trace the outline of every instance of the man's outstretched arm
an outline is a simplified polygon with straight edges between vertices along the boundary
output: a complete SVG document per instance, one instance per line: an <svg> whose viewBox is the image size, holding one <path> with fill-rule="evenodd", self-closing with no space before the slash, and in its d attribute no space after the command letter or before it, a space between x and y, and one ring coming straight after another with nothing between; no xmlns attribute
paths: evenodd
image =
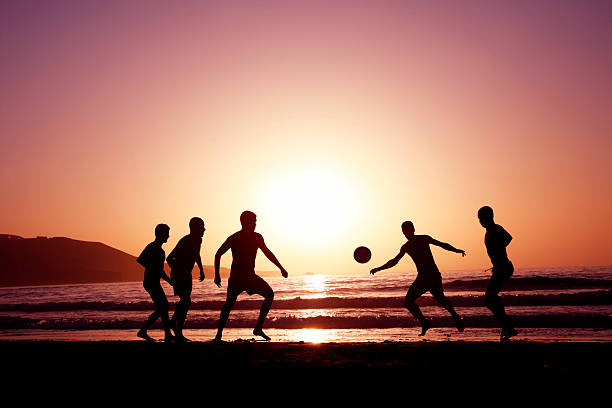
<svg viewBox="0 0 612 408"><path fill-rule="evenodd" d="M369 272L373 275L379 271L391 268L398 264L398 263L404 255L404 251L400 249L400 252L392 259L387 262L383 265L379 267L375 268L374 268Z"/></svg>
<svg viewBox="0 0 612 408"><path fill-rule="evenodd" d="M282 276L286 278L288 277L288 273L280 263L273 253L268 248L263 241L260 244L260 248L266 257L274 264L280 269Z"/></svg>
<svg viewBox="0 0 612 408"><path fill-rule="evenodd" d="M227 239L217 251L215 255L215 274L214 283L219 287L221 286L220 267L220 262L222 255L226 253L230 248L230 244Z"/></svg>
<svg viewBox="0 0 612 408"><path fill-rule="evenodd" d="M464 250L458 249L447 243L442 242L434 239L430 237L430 244L438 246L446 250L453 252L462 254L462 257L466 255Z"/></svg>

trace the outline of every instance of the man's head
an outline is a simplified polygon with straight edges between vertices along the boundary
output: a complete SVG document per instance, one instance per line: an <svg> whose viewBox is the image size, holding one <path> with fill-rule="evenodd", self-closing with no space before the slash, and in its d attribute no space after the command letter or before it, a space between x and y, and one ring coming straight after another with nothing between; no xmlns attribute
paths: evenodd
<svg viewBox="0 0 612 408"><path fill-rule="evenodd" d="M413 223L410 221L406 221L402 223L402 231L406 237L407 239L411 239L414 235L415 229Z"/></svg>
<svg viewBox="0 0 612 408"><path fill-rule="evenodd" d="M192 217L194 218L191 218L189 223L190 233L192 235L202 237L205 231L204 222L201 218L197 217Z"/></svg>
<svg viewBox="0 0 612 408"><path fill-rule="evenodd" d="M167 242L167 241L169 237L169 231L170 229L168 225L164 224L158 224L155 229L155 233L156 241L162 242L163 243Z"/></svg>
<svg viewBox="0 0 612 408"><path fill-rule="evenodd" d="M240 215L240 220L242 227L243 230L251 231L255 231L256 223L257 219L256 214L250 211L245 211Z"/></svg>
<svg viewBox="0 0 612 408"><path fill-rule="evenodd" d="M482 206L478 211L478 217L481 225L486 228L494 224L493 218L494 216L492 208L488 206Z"/></svg>

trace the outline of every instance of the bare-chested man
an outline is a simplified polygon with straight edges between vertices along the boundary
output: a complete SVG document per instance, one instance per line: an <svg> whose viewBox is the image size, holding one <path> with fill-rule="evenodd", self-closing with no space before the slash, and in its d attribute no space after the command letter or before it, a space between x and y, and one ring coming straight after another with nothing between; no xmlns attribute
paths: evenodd
<svg viewBox="0 0 612 408"><path fill-rule="evenodd" d="M199 281L204 281L204 273L200 253L202 240L205 230L204 221L198 217L192 217L189 222L190 233L179 240L176 246L168 256L167 261L171 268L171 280L174 287L174 294L180 298L176 305L175 310L170 322L171 326L174 327L176 341L180 342L191 341L183 335L183 329L187 314L191 304L192 282L192 269L196 263L200 271Z"/></svg>
<svg viewBox="0 0 612 408"><path fill-rule="evenodd" d="M479 209L478 216L480 224L486 229L485 238L485 245L492 264L492 274L487 287L485 295L485 304L499 321L502 325L502 330L500 336L500 340L505 341L518 334L517 330L512 326L506 314L504 306L499 294L501 292L503 285L507 282L514 272L514 266L508 257L506 248L512 240L512 236L501 226L494 222L494 216L492 208L488 206L484 206Z"/></svg>
<svg viewBox="0 0 612 408"><path fill-rule="evenodd" d="M282 276L287 278L288 274L272 252L267 247L261 234L255 232L257 217L252 211L244 211L239 218L243 229L228 237L215 254L215 284L219 287L221 286L220 267L220 258L231 248L233 258L227 291L227 298L221 312L218 331L214 341L220 341L230 312L239 294L245 291L250 295L258 294L264 297L264 301L260 309L260 313L253 334L262 337L266 340L271 340L263 331L263 323L271 307L274 296L273 290L265 280L255 274L255 260L258 249L261 249L265 256L280 269Z"/></svg>
<svg viewBox="0 0 612 408"><path fill-rule="evenodd" d="M408 241L402 246L398 255L380 267L372 269L370 273L373 275L379 271L390 268L398 264L401 258L406 254L411 256L417 268L417 277L410 287L405 298L405 307L418 319L422 326L422 331L420 336L424 336L428 329L432 327L431 322L425 318L419 307L415 302L418 297L429 291L435 299L447 309L454 319L457 328L459 332L463 332L464 326L461 318L456 312L449 299L444 295L441 275L432 255L429 245L435 245L452 252L460 253L465 257L465 251L457 249L450 245L436 240L427 235L415 235L415 230L412 221L405 221L402 225L402 230Z"/></svg>

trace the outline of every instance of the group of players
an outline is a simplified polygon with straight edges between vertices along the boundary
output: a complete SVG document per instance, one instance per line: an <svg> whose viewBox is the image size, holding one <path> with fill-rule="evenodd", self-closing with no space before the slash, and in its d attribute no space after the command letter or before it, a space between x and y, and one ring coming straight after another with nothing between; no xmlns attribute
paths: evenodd
<svg viewBox="0 0 612 408"><path fill-rule="evenodd" d="M165 333L164 341L189 342L183 334L183 327L191 302L192 280L192 269L196 263L200 271L199 281L204 281L204 274L200 253L205 228L202 218L194 217L189 222L190 233L181 239L166 259L162 245L168 240L170 228L165 224L159 224L155 229L155 240L146 246L137 260L145 269L143 285L153 300L156 310L151 314L136 335L146 340L155 341L147 333L148 328L160 317ZM216 252L214 283L221 288L220 263L221 256L231 249L233 258L227 288L227 297L221 311L217 333L214 341L221 341L223 331L232 308L239 294L245 291L250 295L257 294L264 298L253 334L271 340L263 331L263 324L272 304L274 292L267 282L255 273L255 260L257 252L260 248L266 257L280 269L282 276L286 278L288 274L275 256L267 247L261 234L255 232L257 217L252 211L244 211L240 217L242 229L231 235ZM381 266L369 271L373 275L380 271L395 266L405 254L411 255L417 269L417 277L408 290L404 305L422 325L421 337L433 326L423 314L416 303L417 298L428 292L451 313L459 332L464 331L464 324L448 298L444 294L441 275L430 249L430 245L435 245L447 250L465 255L465 251L455 248L449 244L438 241L427 235L415 235L414 223L407 221L400 226L407 240L396 256ZM499 294L505 282L512 276L514 269L512 262L508 258L506 248L513 237L501 226L495 223L491 207L485 206L478 210L479 221L486 230L485 245L492 264L492 275L485 294L485 304L499 321L502 327L500 338L503 342L518 333L510 322ZM169 305L159 279L165 279L174 289L174 295L179 297L173 316L169 317ZM172 269L169 277L164 270L164 261Z"/></svg>

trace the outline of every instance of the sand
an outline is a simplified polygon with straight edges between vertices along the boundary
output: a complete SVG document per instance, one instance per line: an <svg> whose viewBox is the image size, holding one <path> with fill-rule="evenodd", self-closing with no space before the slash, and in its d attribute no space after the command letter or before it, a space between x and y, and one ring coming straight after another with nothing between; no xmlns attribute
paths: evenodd
<svg viewBox="0 0 612 408"><path fill-rule="evenodd" d="M72 379L101 377L108 375L116 377L133 375L137 378L159 375L163 377L172 372L195 373L201 377L230 376L248 376L256 381L258 373L283 373L287 375L307 372L311 375L376 375L391 378L428 378L434 376L469 376L473 378L489 379L493 376L514 381L528 378L599 378L602 372L608 379L612 360L612 343L462 342L428 342L412 343L394 342L372 343L321 343L230 342L226 343L194 342L181 344L149 343L142 341L1 341L0 348L4 367L11 372L28 376L36 375L51 378L60 371Z"/></svg>

